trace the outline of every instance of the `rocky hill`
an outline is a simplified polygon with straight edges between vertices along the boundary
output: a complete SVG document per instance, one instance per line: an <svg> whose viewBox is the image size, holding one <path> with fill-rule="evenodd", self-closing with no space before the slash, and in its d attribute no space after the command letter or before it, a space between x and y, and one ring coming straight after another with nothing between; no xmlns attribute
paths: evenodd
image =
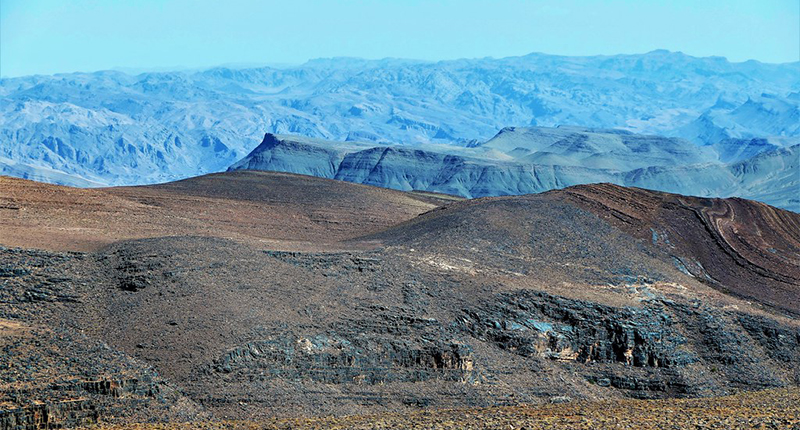
<svg viewBox="0 0 800 430"><path fill-rule="evenodd" d="M478 407L604 399L697 397L800 384L800 307L800 215L743 199L703 199L610 185L579 186L542 194L461 201L447 196L392 191L338 181L276 173L232 172L156 186L83 190L5 179L0 190L3 232L0 251L0 331L0 351L9 370L0 373L3 425L40 420L69 426L95 420L108 422L242 419L419 411L433 408ZM32 235L39 226L62 235Z"/></svg>

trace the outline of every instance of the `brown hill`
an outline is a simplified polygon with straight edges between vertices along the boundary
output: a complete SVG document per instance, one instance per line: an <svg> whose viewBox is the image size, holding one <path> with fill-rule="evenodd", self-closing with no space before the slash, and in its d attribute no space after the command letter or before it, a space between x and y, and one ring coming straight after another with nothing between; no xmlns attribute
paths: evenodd
<svg viewBox="0 0 800 430"><path fill-rule="evenodd" d="M771 306L799 316L800 310L800 214L743 199L705 199L606 184L571 187L542 194L469 200L441 208L369 237L389 244L433 250L444 255L493 262L510 270L558 266L560 261L569 268L568 279L595 282L611 282L645 276L671 266L726 293ZM544 278L553 279L551 273L545 273Z"/></svg>
<svg viewBox="0 0 800 430"><path fill-rule="evenodd" d="M237 418L354 414L450 407L482 407L586 399L694 397L800 384L800 326L796 316L798 215L747 201L697 199L605 185L575 187L545 194L458 202L292 175L239 173L214 175L159 186L85 191L50 187L44 196L16 200L18 208L46 208L14 219L19 233L11 238L34 247L36 226L92 226L101 230L67 230L50 245L67 246L70 237L97 250L89 253L0 248L1 320L15 336L4 338L2 353L16 369L0 375L7 420L20 420L34 413L27 402L37 399L62 414L90 410L101 420ZM133 206L106 221L84 208ZM72 205L58 212L59 204L83 197L96 206ZM68 396L85 400L84 406L62 406Z"/></svg>
<svg viewBox="0 0 800 430"><path fill-rule="evenodd" d="M576 187L553 193L556 199L565 198L579 206L591 211L621 230L641 239L651 238L652 243L669 254L680 268L698 279L723 291L756 302L761 302L800 317L800 214L780 209L758 202L738 198L724 199L704 199L603 184L583 187Z"/></svg>
<svg viewBox="0 0 800 430"><path fill-rule="evenodd" d="M77 189L0 176L0 245L55 250L91 251L120 240L154 237L189 235L223 237L252 242L267 242L279 247L303 246L306 241L321 245L368 232L382 229L435 207L450 196L420 195L318 178L283 173L243 171L208 175L160 185L95 189Z"/></svg>

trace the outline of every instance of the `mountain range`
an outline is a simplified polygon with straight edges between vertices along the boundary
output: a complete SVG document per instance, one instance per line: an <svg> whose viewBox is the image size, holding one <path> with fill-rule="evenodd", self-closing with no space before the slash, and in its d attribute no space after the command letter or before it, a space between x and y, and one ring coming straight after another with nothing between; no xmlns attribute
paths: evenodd
<svg viewBox="0 0 800 430"><path fill-rule="evenodd" d="M635 168L664 168L709 161L723 164L742 161L761 152L786 149L798 133L800 97L800 63L768 64L751 61L734 64L720 57L699 58L664 50L634 55L568 57L539 54L497 59L490 58L433 62L394 59L372 60L341 58L314 60L295 68L216 68L203 71L144 73L133 76L115 70L0 79L0 173L76 186L148 184L224 170L257 147L265 133L298 135L317 139L422 148L436 145L447 148L482 147L504 127L538 127L577 126L592 129L614 129L637 134L685 138L699 148L678 155L665 148L654 165L639 163ZM609 140L595 142L566 155L567 146L547 153L522 146L520 152L508 155L515 161L538 165L629 171L638 157L629 155L622 165L613 165L613 147L601 147ZM575 160L593 150L599 155L581 159L588 164L575 167ZM748 148L740 148L732 139L743 139Z"/></svg>
<svg viewBox="0 0 800 430"><path fill-rule="evenodd" d="M291 172L408 191L429 191L456 195L468 198L535 193L580 184L604 182L706 197L746 197L800 212L800 138L771 139L727 139L716 145L699 147L684 139L639 135L624 131L565 127L554 128L534 127L530 128L506 128L485 143L468 147L446 145L422 144L412 147L400 145L379 145L357 142L335 142L295 136L266 135L262 143L243 159L231 166L229 170L258 170Z"/></svg>

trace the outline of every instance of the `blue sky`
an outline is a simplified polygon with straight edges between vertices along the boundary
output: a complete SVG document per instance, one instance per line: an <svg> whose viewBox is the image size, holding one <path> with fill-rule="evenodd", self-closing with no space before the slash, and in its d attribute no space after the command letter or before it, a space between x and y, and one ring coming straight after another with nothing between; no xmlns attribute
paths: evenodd
<svg viewBox="0 0 800 430"><path fill-rule="evenodd" d="M722 55L733 61L791 62L800 60L800 0L604 0L523 1L519 0L408 0L384 1L352 0L224 1L184 0L0 0L0 77L120 68L147 69L195 68L234 63L257 64L298 64L312 58L342 56L373 58L396 57L430 60L523 55L532 52L567 55L640 53L662 48L698 56Z"/></svg>

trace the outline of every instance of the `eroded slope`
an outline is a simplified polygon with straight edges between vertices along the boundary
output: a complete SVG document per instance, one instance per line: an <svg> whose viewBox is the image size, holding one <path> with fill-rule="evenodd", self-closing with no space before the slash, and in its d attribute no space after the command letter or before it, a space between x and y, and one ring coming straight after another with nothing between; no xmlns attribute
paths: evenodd
<svg viewBox="0 0 800 430"><path fill-rule="evenodd" d="M55 380L123 380L120 369L152 369L183 396L171 416L155 406L141 409L151 419L196 419L206 413L215 418L258 419L274 416L342 415L435 408L478 407L549 402L568 396L575 400L709 396L800 383L800 325L790 306L797 297L797 215L748 201L696 199L607 185L585 186L546 194L452 202L419 216L407 215L442 203L434 197L378 190L340 183L294 176L244 174L211 176L155 187L102 190L109 196L144 206L143 212L179 214L175 208L197 207L191 219L208 230L178 230L156 237L117 241L87 254L0 249L3 308L0 317L6 326L23 325L83 334L88 341L106 345L120 360L85 362L59 346L51 366L24 381L4 379L4 401L26 411L25 401L58 399L50 379L35 375L55 375ZM271 218L251 217L243 208L268 208L275 201L287 209ZM71 221L81 206L47 214L51 223ZM113 407L95 400L100 420L116 420ZM318 227L308 221L312 209L335 221ZM303 248L275 247L287 240L306 241ZM263 241L226 237L231 230ZM69 200L57 188L49 199ZM231 212L210 210L226 201Z"/></svg>
<svg viewBox="0 0 800 430"><path fill-rule="evenodd" d="M653 244L670 254L680 268L704 282L729 293L800 315L800 215L761 203L742 199L703 199L602 184L574 188L553 192L550 198L559 200L566 199L596 214L616 227L641 239L649 238Z"/></svg>

